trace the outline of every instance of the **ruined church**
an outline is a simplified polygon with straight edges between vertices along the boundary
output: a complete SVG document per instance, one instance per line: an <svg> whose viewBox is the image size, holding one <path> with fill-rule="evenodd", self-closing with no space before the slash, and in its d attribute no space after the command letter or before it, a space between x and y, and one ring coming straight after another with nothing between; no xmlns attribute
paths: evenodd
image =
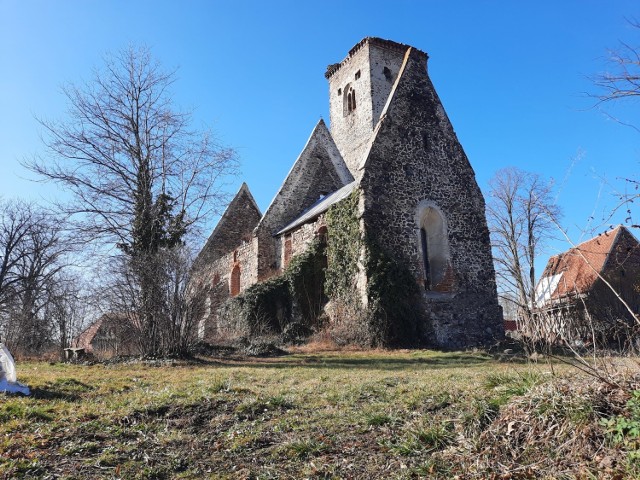
<svg viewBox="0 0 640 480"><path fill-rule="evenodd" d="M204 296L205 311L198 328L200 339L211 339L238 325L230 318L229 304L266 291L281 278L293 278L288 271L293 263L312 249L320 257L321 281L305 279L305 268L295 270L302 277L291 281L291 286L312 284L318 309L305 309L299 304L311 295L270 296L258 314L274 317L266 320L277 333L307 314L322 318L313 328L337 328L342 324L355 331L361 328L380 344L401 345L426 345L445 348L460 348L491 343L503 336L502 313L498 304L484 200L473 171L427 73L427 54L415 48L381 38L365 38L352 48L344 60L328 66L325 74L329 89L330 126L320 119L268 208L263 214L244 183L226 210L194 263L194 290Z"/></svg>

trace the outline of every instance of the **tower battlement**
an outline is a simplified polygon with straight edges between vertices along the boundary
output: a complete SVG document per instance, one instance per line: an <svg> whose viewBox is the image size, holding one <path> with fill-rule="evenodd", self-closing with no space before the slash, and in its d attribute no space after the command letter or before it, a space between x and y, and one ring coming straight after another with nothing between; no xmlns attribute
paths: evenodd
<svg viewBox="0 0 640 480"><path fill-rule="evenodd" d="M360 165L367 146L401 68L406 52L411 49L424 59L424 72L426 76L426 67L427 55L407 45L374 37L367 37L354 46L343 61L329 66L325 74L329 84L330 129L332 136L353 176L357 178Z"/></svg>

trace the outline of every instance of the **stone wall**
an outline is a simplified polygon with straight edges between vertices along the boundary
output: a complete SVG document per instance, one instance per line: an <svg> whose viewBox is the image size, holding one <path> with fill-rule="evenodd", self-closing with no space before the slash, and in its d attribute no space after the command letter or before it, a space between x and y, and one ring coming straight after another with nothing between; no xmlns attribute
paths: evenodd
<svg viewBox="0 0 640 480"><path fill-rule="evenodd" d="M329 81L329 99L331 134L343 157L354 177L358 176L357 172L366 150L372 134L401 65L406 46L394 42L377 39L364 39L352 49L346 59L339 64L329 66L326 76ZM347 112L345 96L350 88L354 88L356 97L356 107L352 112Z"/></svg>
<svg viewBox="0 0 640 480"><path fill-rule="evenodd" d="M413 50L408 56L372 144L361 182L364 200L363 217L366 234L399 263L407 267L421 287L423 308L429 319L434 337L429 341L443 347L454 348L486 343L503 336L501 310L498 304L488 230L486 224L484 200L476 182L474 173L426 73L426 54ZM448 285L444 292L425 286L425 264L422 250L419 213L422 205L441 212L447 245Z"/></svg>
<svg viewBox="0 0 640 480"><path fill-rule="evenodd" d="M258 281L257 264L257 238L253 237L250 242L244 242L234 250L222 256L208 265L207 269L202 269L196 280L196 288L205 292L209 300L207 303L208 307L202 324L199 329L201 339L209 340L221 333L218 327L217 316L219 307L231 296L232 272L237 267L240 272L239 294Z"/></svg>
<svg viewBox="0 0 640 480"><path fill-rule="evenodd" d="M326 223L322 215L312 222L304 224L292 231L278 237L279 254L279 266L280 270L284 270L293 257L302 253L306 250L312 241L319 236L320 232L323 227L326 229ZM286 247L288 242L291 247Z"/></svg>
<svg viewBox="0 0 640 480"><path fill-rule="evenodd" d="M244 182L241 187L225 211L194 263L194 269L199 270L205 268L213 262L226 255L243 244L252 240L254 228L258 225L262 215L246 184Z"/></svg>
<svg viewBox="0 0 640 480"><path fill-rule="evenodd" d="M315 203L323 196L335 191L354 180L343 160L322 119L316 126L307 143L258 225L256 231L258 238L258 279L265 280L280 272L280 246L273 236Z"/></svg>

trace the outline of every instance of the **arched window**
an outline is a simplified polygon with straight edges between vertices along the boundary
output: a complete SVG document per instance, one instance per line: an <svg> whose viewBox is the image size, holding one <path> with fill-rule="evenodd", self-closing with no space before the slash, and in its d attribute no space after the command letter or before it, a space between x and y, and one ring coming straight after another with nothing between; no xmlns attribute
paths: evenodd
<svg viewBox="0 0 640 480"><path fill-rule="evenodd" d="M343 104L343 113L345 117L356 109L356 98L355 89L349 85L346 85L344 91Z"/></svg>
<svg viewBox="0 0 640 480"><path fill-rule="evenodd" d="M416 218L419 231L419 249L422 259L422 269L425 290L445 292L452 291L453 278L450 261L448 238L445 220L439 209L430 202L424 201L419 205Z"/></svg>
<svg viewBox="0 0 640 480"><path fill-rule="evenodd" d="M286 235L285 233L284 246L284 258L283 260L285 269L287 267L291 259L292 253L292 237L291 233L287 233Z"/></svg>
<svg viewBox="0 0 640 480"><path fill-rule="evenodd" d="M236 264L233 268L231 273L230 284L230 296L237 296L240 292L240 288L241 272L239 264Z"/></svg>

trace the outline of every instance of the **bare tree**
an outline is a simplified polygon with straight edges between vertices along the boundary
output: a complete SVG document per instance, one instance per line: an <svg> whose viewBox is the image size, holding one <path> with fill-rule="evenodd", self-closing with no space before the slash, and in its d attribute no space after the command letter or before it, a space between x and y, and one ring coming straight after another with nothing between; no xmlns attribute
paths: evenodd
<svg viewBox="0 0 640 480"><path fill-rule="evenodd" d="M640 99L640 38L635 45L620 41L618 48L608 50L608 70L593 77L594 83L599 92L589 95L596 98L598 108L604 104L636 101ZM640 228L640 224L634 216L633 205L640 197L640 179L631 175L624 179L628 186L623 193L619 194L619 204L613 209L612 214L622 209L626 211L625 224L634 228ZM608 110L601 110L610 118L625 126L630 127L640 133L640 126L628 121L623 120L613 115ZM640 37L640 21L629 19L628 23L634 33Z"/></svg>
<svg viewBox="0 0 640 480"><path fill-rule="evenodd" d="M208 214L222 205L224 178L236 169L235 152L217 143L210 131L200 132L190 128L191 116L174 108L169 90L175 79L174 72L164 72L146 48L130 48L107 58L104 69L96 72L91 82L82 86L69 85L63 90L69 104L68 119L62 122L39 120L45 131L44 142L50 155L46 158L37 157L27 162L27 166L44 178L59 183L72 194L73 200L63 208L74 218L77 232L89 239L117 246L126 259L129 281L133 279L137 296L135 316L149 354L161 354L160 329L169 307L161 301L166 277L154 275L171 255L171 250L181 245L188 231Z"/></svg>
<svg viewBox="0 0 640 480"><path fill-rule="evenodd" d="M624 42L620 42L619 48L608 50L608 58L609 70L594 77L594 83L602 90L594 96L601 102L609 102L624 99L636 98L640 97L640 46L634 46ZM628 22L635 32L640 34L640 22L635 20L629 20Z"/></svg>
<svg viewBox="0 0 640 480"><path fill-rule="evenodd" d="M145 355L165 355L180 356L186 354L196 340L197 323L204 313L204 297L186 294L190 278L192 257L185 247L176 247L146 260L144 264L137 265L132 269L128 260L124 257L117 260L118 268L112 271L103 294L108 296L106 305L111 311L107 316L112 325L120 334L121 338L116 339L115 350L139 353ZM141 294L140 275L147 277L146 283L154 286L151 290L153 297L149 305L141 304L149 298ZM154 317L155 322L144 322L138 313L145 309L150 310Z"/></svg>
<svg viewBox="0 0 640 480"><path fill-rule="evenodd" d="M49 319L43 312L49 301L48 288L65 266L64 258L69 251L71 244L63 237L63 221L34 205L16 200L3 203L0 208L0 248L2 252L0 272L0 332L4 340L12 349L29 354L38 353L52 341Z"/></svg>
<svg viewBox="0 0 640 480"><path fill-rule="evenodd" d="M490 182L490 197L487 207L487 214L499 287L502 296L517 304L519 314L526 321L530 321L532 308L536 306L536 280L535 261L545 243L551 236L555 229L554 220L558 218L560 213L551 196L551 183L544 181L537 175L514 168L507 168L497 172Z"/></svg>
<svg viewBox="0 0 640 480"><path fill-rule="evenodd" d="M114 56L107 56L104 70L95 72L93 81L82 86L70 85L62 89L69 105L68 119L61 122L39 120L44 129L44 142L50 155L29 160L26 165L44 178L58 183L73 195L73 202L64 206L66 212L75 215L76 227L90 238L117 245L130 255L152 252L182 237L185 231L213 210L221 206L224 195L222 188L224 177L236 170L235 152L218 144L210 131L201 132L190 129L191 116L174 108L169 90L175 79L173 73L162 70L147 48L130 48Z"/></svg>
<svg viewBox="0 0 640 480"><path fill-rule="evenodd" d="M65 270L47 282L45 293L45 301L42 311L43 317L47 320L52 336L59 347L61 360L65 358L64 349L71 346L72 339L78 335L87 322L87 318L92 312L92 305L85 290L83 281L81 276Z"/></svg>
<svg viewBox="0 0 640 480"><path fill-rule="evenodd" d="M30 251L27 247L28 237L33 225L34 219L33 209L31 205L20 201L0 201L0 312L7 306L9 299L15 292L21 279L17 272L18 267Z"/></svg>

